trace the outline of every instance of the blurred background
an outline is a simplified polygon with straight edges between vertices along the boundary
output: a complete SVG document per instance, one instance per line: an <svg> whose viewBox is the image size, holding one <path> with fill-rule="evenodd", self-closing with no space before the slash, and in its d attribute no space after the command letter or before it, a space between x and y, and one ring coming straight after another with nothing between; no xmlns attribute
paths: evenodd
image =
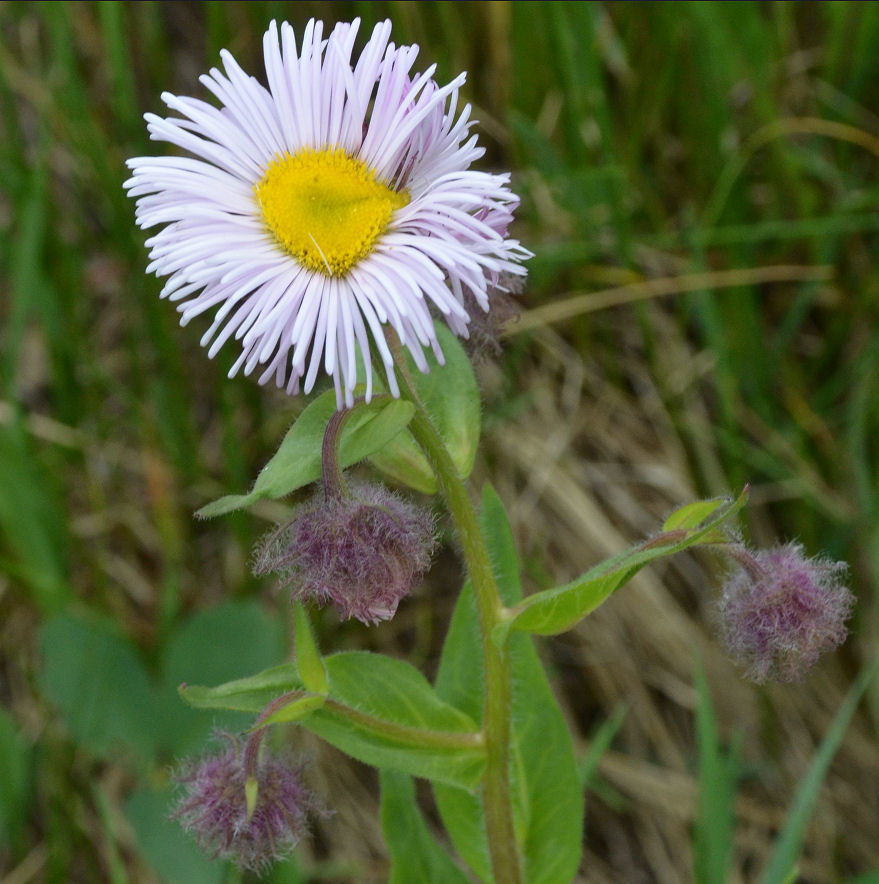
<svg viewBox="0 0 879 884"><path fill-rule="evenodd" d="M168 819L170 768L179 757L202 751L213 726L247 725L188 710L175 695L180 681L212 684L281 662L289 652L287 599L248 571L249 548L288 508L279 502L211 522L195 522L191 512L222 493L246 490L303 404L245 379L224 377L237 353L229 346L211 363L197 344L207 319L180 330L173 306L161 301L123 185L126 157L166 150L147 141L143 112L165 113L161 91L208 97L197 80L227 47L247 71L262 78L261 38L269 20L394 20L394 40L421 45L420 70L436 59L440 82L465 69L489 169L511 169L522 204L514 232L534 253L520 321L510 326L503 356L480 365L485 435L474 484L491 479L510 511L530 592L570 578L652 532L671 509L689 499L752 488L741 532L758 546L797 538L809 552L848 561L858 605L847 644L795 686L745 683L718 646L711 619L720 577L716 561L699 553L651 568L572 632L540 646L584 761L587 814L581 882L680 882L694 879L694 832L730 808L735 816L732 882L757 881L816 751L859 671L876 653L879 564L879 273L874 258L879 242L879 3L754 3L5 2L0 7L0 882L233 882L248 878L204 859ZM848 727L808 818L800 881L879 881L879 684L872 684ZM307 735L289 730L283 739L313 761L310 784L336 812L269 882L379 882L387 879L375 774ZM325 612L317 619L324 650L361 646L408 658L431 676L461 573L449 541L424 587L392 621L368 631ZM717 729L717 761L729 775L708 809L696 799L708 773L697 743L697 710ZM708 688L696 691L698 659Z"/></svg>

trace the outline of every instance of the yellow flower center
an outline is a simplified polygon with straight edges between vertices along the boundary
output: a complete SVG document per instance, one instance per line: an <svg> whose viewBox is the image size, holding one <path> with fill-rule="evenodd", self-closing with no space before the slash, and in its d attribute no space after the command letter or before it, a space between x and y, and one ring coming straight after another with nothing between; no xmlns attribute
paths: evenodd
<svg viewBox="0 0 879 884"><path fill-rule="evenodd" d="M376 239L386 230L393 211L409 203L409 193L395 191L375 178L375 172L364 163L349 156L342 149L326 148L321 150L306 149L296 153L277 156L268 167L263 177L255 186L256 195L266 224L286 251L307 269L333 276L342 276L373 250Z"/></svg>

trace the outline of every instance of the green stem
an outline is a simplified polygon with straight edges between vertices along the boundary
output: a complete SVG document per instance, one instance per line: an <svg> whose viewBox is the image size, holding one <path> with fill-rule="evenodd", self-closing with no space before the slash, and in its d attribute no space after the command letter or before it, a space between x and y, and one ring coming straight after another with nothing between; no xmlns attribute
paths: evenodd
<svg viewBox="0 0 879 884"><path fill-rule="evenodd" d="M512 701L511 668L507 647L498 647L491 639L492 630L503 618L504 610L483 536L465 485L440 435L426 411L414 385L398 338L392 333L387 336L405 393L417 409L408 427L430 462L457 529L479 616L485 676L485 700L482 730L485 738L487 761L482 797L488 842L495 884L521 884L522 874L513 821L510 776L511 710Z"/></svg>

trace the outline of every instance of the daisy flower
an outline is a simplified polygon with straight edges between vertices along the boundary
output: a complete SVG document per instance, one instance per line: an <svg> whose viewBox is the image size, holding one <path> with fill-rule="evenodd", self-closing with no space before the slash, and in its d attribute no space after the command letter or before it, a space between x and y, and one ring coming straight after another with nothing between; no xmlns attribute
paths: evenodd
<svg viewBox="0 0 879 884"><path fill-rule="evenodd" d="M145 115L151 139L169 142L192 156L137 157L127 162L133 174L124 186L137 201L136 221L141 228L165 225L147 240L151 262L146 270L167 278L161 296L177 303L183 325L205 311L216 311L202 342L211 358L233 335L242 349L229 374L259 370L259 383L273 380L290 394L311 390L322 368L333 378L338 402L352 404L355 384L364 382L366 399L372 395L371 342L385 366L392 394L399 395L382 326L391 325L422 371L428 368L423 349L429 346L443 363L432 320L438 314L460 337L467 337L471 305L489 311L489 295L503 279L525 275L521 262L531 254L506 233L519 199L509 190L509 177L469 168L484 153L471 133L470 105L457 109L464 73L442 87L433 80L435 66L412 74L419 47L393 45L389 20L377 25L359 57L352 57L359 21L337 24L325 38L323 22L311 20L297 46L292 26L272 23L263 40L267 88L244 72L227 50L221 53L224 72L215 68L199 79L221 104L163 93L162 99L177 116Z"/></svg>

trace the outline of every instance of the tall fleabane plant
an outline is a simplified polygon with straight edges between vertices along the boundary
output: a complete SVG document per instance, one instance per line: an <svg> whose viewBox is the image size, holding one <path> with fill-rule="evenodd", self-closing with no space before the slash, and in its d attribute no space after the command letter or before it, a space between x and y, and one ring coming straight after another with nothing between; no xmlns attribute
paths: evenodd
<svg viewBox="0 0 879 884"><path fill-rule="evenodd" d="M183 686L182 698L198 708L249 711L256 720L245 736L227 736L225 751L183 766L177 817L208 851L256 870L292 851L320 802L308 791L301 765L267 754L264 737L275 724L302 726L382 773L382 822L392 860L392 881L420 881L425 868L441 881L560 884L575 876L581 853L583 798L572 741L530 636L557 634L577 624L650 562L699 544L730 545L722 524L744 504L747 495L692 503L671 514L658 534L556 588L523 597L515 548L502 503L490 487L483 488L478 512L467 485L480 435L480 400L473 369L460 341L476 325L479 350L495 340L482 315L510 315L509 291L520 289L528 252L508 233L517 199L507 176L470 168L483 153L471 128L469 104L458 110L463 74L443 86L433 81L434 67L414 74L417 47L390 44L390 22L378 24L358 56L353 51L359 23L336 25L326 37L321 22L311 21L297 43L292 27L271 25L263 40L268 89L222 52L224 72L214 69L200 79L220 104L163 94L175 117L146 116L150 135L190 154L131 159L128 187L141 228L161 227L148 240L151 271L167 278L161 295L178 304L182 324L209 310L215 317L203 340L211 357L233 336L241 352L230 373L259 371L260 384L272 380L291 393L310 392L323 370L336 388L314 398L302 411L247 494L228 494L198 512L212 517L315 485L311 495L257 550L256 569L280 572L294 599L294 660L224 686ZM433 685L405 661L362 651L321 653L305 606L331 603L340 616L372 625L392 617L427 569L435 542L433 513L377 485L346 480L342 470L363 461L399 485L439 497L452 520L466 571ZM800 662L841 640L850 606L834 565L811 566L798 555L752 557L735 542L731 551L755 573L730 581L724 604L732 624L728 633L763 675L770 670L761 641L797 636ZM431 780L439 811L458 860L434 841L417 807L410 777ZM833 617L796 608L829 599ZM772 660L793 658L775 645ZM796 607L795 629L782 628ZM801 633L820 628L814 642Z"/></svg>

